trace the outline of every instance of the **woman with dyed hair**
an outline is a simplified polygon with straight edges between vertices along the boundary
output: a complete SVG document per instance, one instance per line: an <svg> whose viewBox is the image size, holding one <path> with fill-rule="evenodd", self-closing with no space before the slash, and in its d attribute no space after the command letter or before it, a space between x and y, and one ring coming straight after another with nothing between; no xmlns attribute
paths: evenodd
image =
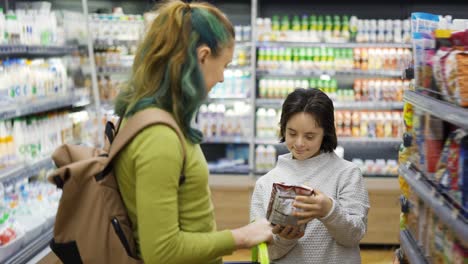
<svg viewBox="0 0 468 264"><path fill-rule="evenodd" d="M213 209L208 183L208 166L199 145L202 140L202 133L191 126L191 121L210 90L218 82L222 82L224 70L233 58L234 34L233 26L221 11L208 3L193 3L187 4L180 1L172 1L162 4L157 10L158 15L150 27L139 47L133 66L132 77L117 99L115 112L123 119L122 126L124 126L127 118L142 110L150 107L159 108L168 112L173 116L185 137L182 143L170 127L163 125L154 125L142 131L133 140L120 154L115 163L115 172L123 199L131 220L139 254L146 263L221 263L221 256L230 254L236 249L252 247L261 242L271 240L271 225L264 219L234 230L216 231ZM179 186L179 176L184 165L185 182ZM186 149L185 164L182 149L183 143Z"/></svg>

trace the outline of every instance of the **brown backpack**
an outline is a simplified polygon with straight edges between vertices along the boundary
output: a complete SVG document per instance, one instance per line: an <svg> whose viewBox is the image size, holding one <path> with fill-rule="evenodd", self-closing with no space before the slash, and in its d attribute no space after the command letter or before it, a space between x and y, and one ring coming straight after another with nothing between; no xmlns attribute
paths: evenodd
<svg viewBox="0 0 468 264"><path fill-rule="evenodd" d="M163 124L172 128L178 135L182 143L184 159L185 161L185 151L183 136L177 124L171 115L163 110L151 108L139 112L130 118L124 127L114 136L114 128L111 122L106 125L106 134L111 146L100 149L77 145L63 145L54 152L52 157L58 169L48 177L48 180L63 190L59 205L54 227L54 237L50 244L52 250L63 263L143 263L137 257L136 248L131 225L126 209L120 194L117 182L112 169L112 161L125 146L143 129L154 124ZM179 183L183 183L185 177L181 176Z"/></svg>

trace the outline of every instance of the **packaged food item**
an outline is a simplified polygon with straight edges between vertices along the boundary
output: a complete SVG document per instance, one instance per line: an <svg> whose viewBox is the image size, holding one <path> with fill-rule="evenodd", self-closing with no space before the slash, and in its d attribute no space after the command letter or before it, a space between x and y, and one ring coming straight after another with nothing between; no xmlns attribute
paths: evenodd
<svg viewBox="0 0 468 264"><path fill-rule="evenodd" d="M294 207L293 205L297 196L309 196L314 195L314 190L308 187L304 186L290 185L282 183L274 183L272 187L272 191L266 217L271 223L275 225L286 226L288 225L297 226L298 219L293 215L293 211L301 210ZM301 226L301 230L305 230L305 225Z"/></svg>
<svg viewBox="0 0 468 264"><path fill-rule="evenodd" d="M445 71L444 78L446 87L450 95L452 95L455 100L457 104L463 107L468 107L468 51L461 51L455 50L449 53L445 61L445 65L444 69Z"/></svg>
<svg viewBox="0 0 468 264"><path fill-rule="evenodd" d="M442 120L432 116L427 115L425 120L424 137L425 142L424 143L425 148L426 166L426 171L429 173L433 173L436 171L437 163L440 157L440 154L442 150L443 142L443 135L444 137L443 128L444 128Z"/></svg>
<svg viewBox="0 0 468 264"><path fill-rule="evenodd" d="M464 212L468 211L468 198L468 136L465 136L461 139L460 144L460 150L459 171L458 173L459 177L459 187L461 191L462 199L462 205L465 210L464 211ZM465 217L468 217L468 215L465 214Z"/></svg>

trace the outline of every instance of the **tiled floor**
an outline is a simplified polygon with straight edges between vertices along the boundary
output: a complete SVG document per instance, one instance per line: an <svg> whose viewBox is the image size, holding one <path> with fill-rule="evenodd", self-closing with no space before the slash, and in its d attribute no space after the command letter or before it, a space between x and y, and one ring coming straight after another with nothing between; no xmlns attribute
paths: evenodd
<svg viewBox="0 0 468 264"><path fill-rule="evenodd" d="M393 262L394 250L390 248L388 249L361 249L362 264L392 264ZM223 261L245 261L250 260L250 250L238 250L233 255L225 257Z"/></svg>

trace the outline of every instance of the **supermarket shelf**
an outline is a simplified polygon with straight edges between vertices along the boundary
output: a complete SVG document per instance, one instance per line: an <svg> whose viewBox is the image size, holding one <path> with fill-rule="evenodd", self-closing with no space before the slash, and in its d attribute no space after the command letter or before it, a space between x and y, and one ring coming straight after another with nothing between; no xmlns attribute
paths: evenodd
<svg viewBox="0 0 468 264"><path fill-rule="evenodd" d="M128 74L131 72L132 68L132 66L99 66L98 69L98 74L104 75L117 74Z"/></svg>
<svg viewBox="0 0 468 264"><path fill-rule="evenodd" d="M313 76L330 75L328 76L345 75L353 75L370 76L393 77L401 77L403 73L402 71L394 70L348 70L344 71L326 70L289 70L284 69L280 70L257 70L257 77L288 77L309 78Z"/></svg>
<svg viewBox="0 0 468 264"><path fill-rule="evenodd" d="M411 234L406 230L402 231L400 231L400 239L401 247L403 250L405 255L408 259L411 264L426 264L428 263L424 256L423 255L416 242L413 238Z"/></svg>
<svg viewBox="0 0 468 264"><path fill-rule="evenodd" d="M53 160L49 157L46 157L35 162L28 164L19 165L13 168L0 171L0 182L3 183L13 180L32 177L39 174L41 170L46 169L50 169L54 168Z"/></svg>
<svg viewBox="0 0 468 264"><path fill-rule="evenodd" d="M94 49L106 49L115 46L125 46L127 47L131 45L137 45L139 41L135 40L126 40L106 39L95 39L94 42L93 47L94 45Z"/></svg>
<svg viewBox="0 0 468 264"><path fill-rule="evenodd" d="M240 137L234 136L236 137L214 137L206 138L203 143L206 144L249 144L250 142L250 140L248 138L244 137Z"/></svg>
<svg viewBox="0 0 468 264"><path fill-rule="evenodd" d="M279 142L279 139L271 138L267 139L257 138L255 140L255 144L262 145L279 145L284 144Z"/></svg>
<svg viewBox="0 0 468 264"><path fill-rule="evenodd" d="M250 71L251 69L251 65L229 65L227 68L227 70L235 70Z"/></svg>
<svg viewBox="0 0 468 264"><path fill-rule="evenodd" d="M50 227L49 229L33 241L26 245L12 256L5 261L4 264L21 264L28 263L28 261L47 247L53 237L53 227Z"/></svg>
<svg viewBox="0 0 468 264"><path fill-rule="evenodd" d="M399 175L385 174L363 174L363 177L368 178L397 178L398 176ZM254 173L256 176L260 176L265 174L269 172L271 170L255 170Z"/></svg>
<svg viewBox="0 0 468 264"><path fill-rule="evenodd" d="M236 47L250 47L252 45L252 41L236 41L235 44Z"/></svg>
<svg viewBox="0 0 468 264"><path fill-rule="evenodd" d="M217 176L226 175L234 175L232 174L241 175L247 175L250 173L250 169L246 168L241 168L231 167L227 167L229 168L211 169L210 170L210 175L219 175Z"/></svg>
<svg viewBox="0 0 468 264"><path fill-rule="evenodd" d="M355 101L357 102L334 102L334 106L335 110L394 110L399 110L403 109L404 103L402 102L370 102L372 101L361 102ZM282 99L256 99L256 105L262 107L280 108L285 100Z"/></svg>
<svg viewBox="0 0 468 264"><path fill-rule="evenodd" d="M404 100L410 103L416 107L436 117L449 122L458 126L465 129L468 129L468 110L451 104L447 102L435 99L426 95L420 94L416 92L412 91L405 91L404 96Z"/></svg>
<svg viewBox="0 0 468 264"><path fill-rule="evenodd" d="M230 96L226 97L211 97L206 100L209 102L215 102L232 101L243 101L250 100L250 98L246 96Z"/></svg>
<svg viewBox="0 0 468 264"><path fill-rule="evenodd" d="M303 48L316 47L339 48L412 48L412 44L394 43L327 43L319 42L321 43L307 42L299 42L280 41L276 42L256 42L257 47L296 47Z"/></svg>
<svg viewBox="0 0 468 264"><path fill-rule="evenodd" d="M454 231L455 235L464 243L468 243L468 222L457 209L452 209L445 198L440 195L429 183L425 181L420 173L409 168L408 165L400 165L399 172L404 178L415 192L427 205L431 207L434 212L439 218L443 222Z"/></svg>
<svg viewBox="0 0 468 264"><path fill-rule="evenodd" d="M62 108L73 106L80 107L88 105L90 103L89 99L77 98L73 94L56 98L40 99L35 102L28 104L13 104L2 107L0 111L0 119L9 119L22 116L30 115L35 113L39 113Z"/></svg>
<svg viewBox="0 0 468 264"><path fill-rule="evenodd" d="M338 143L341 144L392 144L390 145L400 144L402 140L399 138L362 138L342 137L338 137ZM279 139L264 139L256 138L255 140L255 144L270 145L279 145L284 143L279 143Z"/></svg>
<svg viewBox="0 0 468 264"><path fill-rule="evenodd" d="M389 145L399 144L402 142L402 138L362 138L342 137L338 137L338 143L341 144L391 144Z"/></svg>
<svg viewBox="0 0 468 264"><path fill-rule="evenodd" d="M10 57L14 56L21 57L44 57L59 56L63 56L71 53L76 50L77 50L77 46L49 46L29 45L31 46L25 45L0 45L0 57Z"/></svg>

